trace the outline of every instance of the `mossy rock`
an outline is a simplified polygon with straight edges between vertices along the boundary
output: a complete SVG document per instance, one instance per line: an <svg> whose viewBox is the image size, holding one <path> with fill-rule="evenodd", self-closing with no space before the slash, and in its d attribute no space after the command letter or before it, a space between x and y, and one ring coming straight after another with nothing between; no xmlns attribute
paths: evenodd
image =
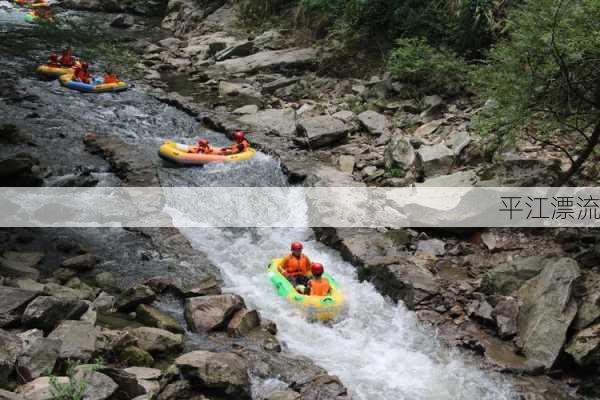
<svg viewBox="0 0 600 400"><path fill-rule="evenodd" d="M146 351L135 346L129 346L122 351L120 355L120 361L128 366L151 367L154 363L154 358Z"/></svg>

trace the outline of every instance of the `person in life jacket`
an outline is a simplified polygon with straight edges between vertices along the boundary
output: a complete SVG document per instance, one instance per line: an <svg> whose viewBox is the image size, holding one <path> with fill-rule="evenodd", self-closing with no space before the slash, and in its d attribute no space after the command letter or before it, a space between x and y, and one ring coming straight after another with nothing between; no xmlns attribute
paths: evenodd
<svg viewBox="0 0 600 400"><path fill-rule="evenodd" d="M285 256L280 266L280 270L285 277L295 286L300 285L305 285L309 279L311 262L308 257L302 254L303 247L302 243L296 241L291 244L291 253Z"/></svg>
<svg viewBox="0 0 600 400"><path fill-rule="evenodd" d="M65 49L62 50L62 53L59 61L61 65L69 67L74 65L74 58L72 55L72 49L70 46Z"/></svg>
<svg viewBox="0 0 600 400"><path fill-rule="evenodd" d="M119 80L116 74L113 73L107 69L104 74L103 81L104 84L114 83L118 83L120 81Z"/></svg>
<svg viewBox="0 0 600 400"><path fill-rule="evenodd" d="M313 278L308 282L306 290L306 295L319 296L325 296L329 294L331 288L329 282L327 278L322 277L324 270L323 265L319 263L311 263L311 271Z"/></svg>
<svg viewBox="0 0 600 400"><path fill-rule="evenodd" d="M89 66L87 62L82 62L80 68L74 68L74 78L79 81L83 83L89 84L91 81L91 75L89 72Z"/></svg>
<svg viewBox="0 0 600 400"><path fill-rule="evenodd" d="M51 67L58 67L60 66L57 55L54 52L50 54L49 59L47 65Z"/></svg>
<svg viewBox="0 0 600 400"><path fill-rule="evenodd" d="M249 148L249 144L245 137L244 132L240 131L236 131L233 136L235 143L228 147L223 149L222 152L223 154L227 155L240 153L245 151Z"/></svg>
<svg viewBox="0 0 600 400"><path fill-rule="evenodd" d="M209 144L208 140L202 138L198 140L198 144L187 151L190 153L212 153L213 151L212 147Z"/></svg>

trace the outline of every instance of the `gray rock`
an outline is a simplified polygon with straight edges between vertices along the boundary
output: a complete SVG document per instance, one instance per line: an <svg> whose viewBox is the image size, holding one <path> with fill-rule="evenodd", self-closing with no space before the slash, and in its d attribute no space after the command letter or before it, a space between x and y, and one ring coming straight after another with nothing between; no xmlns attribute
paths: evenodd
<svg viewBox="0 0 600 400"><path fill-rule="evenodd" d="M338 166L340 170L341 171L346 173L351 174L353 173L356 162L355 157L350 155L341 155L338 160Z"/></svg>
<svg viewBox="0 0 600 400"><path fill-rule="evenodd" d="M153 368L141 367L130 367L125 369L125 371L136 376L137 379L150 380L158 380L162 375L162 371L158 369Z"/></svg>
<svg viewBox="0 0 600 400"><path fill-rule="evenodd" d="M156 294L148 286L142 285L136 285L125 290L117 299L116 307L118 310L127 312L130 311L134 311L137 306L141 304L149 304L153 302L156 298Z"/></svg>
<svg viewBox="0 0 600 400"><path fill-rule="evenodd" d="M183 342L183 336L180 334L176 334L162 329L150 327L142 327L128 330L130 334L137 338L139 347L144 350L152 354L165 353L181 349Z"/></svg>
<svg viewBox="0 0 600 400"><path fill-rule="evenodd" d="M390 129L391 127L390 121L383 115L373 111L364 111L357 116L362 125L372 134L377 135L381 135Z"/></svg>
<svg viewBox="0 0 600 400"><path fill-rule="evenodd" d="M404 138L400 135L395 135L390 141L386 147L384 154L384 164L386 169L389 170L394 169L400 172L400 174L404 176L413 171L420 168L420 163L418 157L411 144Z"/></svg>
<svg viewBox="0 0 600 400"><path fill-rule="evenodd" d="M95 281L98 286L104 289L113 289L118 288L118 281L116 277L113 273L105 271L105 272L98 273L95 277Z"/></svg>
<svg viewBox="0 0 600 400"><path fill-rule="evenodd" d="M215 54L215 61L223 61L235 57L244 57L250 55L253 51L254 47L254 43L251 41L243 41L232 45L220 51Z"/></svg>
<svg viewBox="0 0 600 400"><path fill-rule="evenodd" d="M417 187L421 186L424 187L463 187L474 186L477 181L477 176L475 171L471 170L464 171L459 171L449 175L444 175L436 177L429 178L425 180L425 182L416 184Z"/></svg>
<svg viewBox="0 0 600 400"><path fill-rule="evenodd" d="M118 385L118 393L120 393L123 398L134 398L138 396L146 394L145 388L139 384L136 376L123 370L109 367L104 367L97 370L97 372L101 373L107 376Z"/></svg>
<svg viewBox="0 0 600 400"><path fill-rule="evenodd" d="M487 293L494 294L510 295L517 290L528 280L538 275L543 268L546 261L543 257L537 256L532 257L518 258L502 264L490 270L483 278L482 286Z"/></svg>
<svg viewBox="0 0 600 400"><path fill-rule="evenodd" d="M294 109L272 109L268 110L264 110L251 115L245 115L239 118L238 121L248 125L255 129L264 130L281 136L294 137L296 133L296 115Z"/></svg>
<svg viewBox="0 0 600 400"><path fill-rule="evenodd" d="M100 290L96 288L90 286L80 280L80 279L76 277L69 280L65 285L66 287L71 289L76 290L81 293L81 296L78 296L78 298L85 299L91 301L95 300Z"/></svg>
<svg viewBox="0 0 600 400"><path fill-rule="evenodd" d="M416 129L413 133L414 136L421 137L425 137L430 135L435 132L444 121L442 120L436 120L432 121L422 125Z"/></svg>
<svg viewBox="0 0 600 400"><path fill-rule="evenodd" d="M224 328L236 312L244 307L244 303L242 298L236 295L230 294L225 294L221 295L216 295L188 298L185 303L185 317L190 329L195 332L207 332L217 330Z"/></svg>
<svg viewBox="0 0 600 400"><path fill-rule="evenodd" d="M61 265L62 267L71 269L79 271L88 271L92 270L95 266L97 261L96 257L92 254L85 254L69 258L63 261Z"/></svg>
<svg viewBox="0 0 600 400"><path fill-rule="evenodd" d="M0 400L25 400L20 394L1 389L0 390Z"/></svg>
<svg viewBox="0 0 600 400"><path fill-rule="evenodd" d="M430 239L426 240L422 240L417 243L417 252L423 253L436 256L441 256L445 254L445 242L439 239Z"/></svg>
<svg viewBox="0 0 600 400"><path fill-rule="evenodd" d="M44 257L43 253L35 252L22 253L10 251L4 253L2 257L0 257L0 276L3 276L11 278L30 278L34 280L37 280L39 276L39 271L35 268Z"/></svg>
<svg viewBox="0 0 600 400"><path fill-rule="evenodd" d="M574 330L581 330L596 322L600 322L600 274L594 273L591 271L586 271L581 282L579 290L579 308L573 326Z"/></svg>
<svg viewBox="0 0 600 400"><path fill-rule="evenodd" d="M32 380L41 376L44 372L53 370L56 362L60 354L60 349L62 344L60 340L36 335L29 335L24 338L23 343L23 349L17 359L17 363L20 376L24 377L28 380ZM40 330L39 333L43 334Z"/></svg>
<svg viewBox="0 0 600 400"><path fill-rule="evenodd" d="M81 321L75 321L69 320L62 323L47 336L51 339L57 339L61 341L60 355L58 356L62 359L68 359L87 360L91 359L96 349L96 344L99 333L98 329L93 325L89 323Z"/></svg>
<svg viewBox="0 0 600 400"><path fill-rule="evenodd" d="M443 144L438 144L430 146L421 146L417 151L421 159L424 172L426 176L443 175L447 174L451 169L454 163L454 153Z"/></svg>
<svg viewBox="0 0 600 400"><path fill-rule="evenodd" d="M254 329L260 326L260 316L256 310L251 310L243 309L236 312L228 324L227 331L230 336L244 336Z"/></svg>
<svg viewBox="0 0 600 400"><path fill-rule="evenodd" d="M484 299L471 301L467 306L467 314L471 317L479 320L485 322L494 322L493 313L493 309L491 305Z"/></svg>
<svg viewBox="0 0 600 400"><path fill-rule="evenodd" d="M259 110L258 106L254 104L250 104L250 105L243 106L238 108L233 111L233 113L239 115L256 114Z"/></svg>
<svg viewBox="0 0 600 400"><path fill-rule="evenodd" d="M122 29L126 29L129 28L134 25L135 21L133 17L131 15L125 14L119 14L111 21L110 26Z"/></svg>
<svg viewBox="0 0 600 400"><path fill-rule="evenodd" d="M513 337L517 334L517 321L520 305L519 301L513 297L504 297L499 300L494 308L493 313L500 338L505 339L509 339Z"/></svg>
<svg viewBox="0 0 600 400"><path fill-rule="evenodd" d="M251 103L259 106L262 105L262 94L248 83L234 82L221 81L219 84L219 97L229 97L233 96L238 97L247 103Z"/></svg>
<svg viewBox="0 0 600 400"><path fill-rule="evenodd" d="M600 365L600 324L596 324L576 333L565 348L565 352L571 355L577 364L583 367L596 366Z"/></svg>
<svg viewBox="0 0 600 400"><path fill-rule="evenodd" d="M287 78L283 77L270 82L263 85L262 89L264 93L272 93L279 89L292 85L300 81L300 78L296 77Z"/></svg>
<svg viewBox="0 0 600 400"><path fill-rule="evenodd" d="M341 121L330 116L319 116L317 117L301 119L298 124L299 133L304 135L308 141L308 143L311 148L318 148L338 142L346 138L348 133L352 127L346 124Z"/></svg>
<svg viewBox="0 0 600 400"><path fill-rule="evenodd" d="M22 340L17 336L9 332L0 329L0 385L4 386L8 382L8 378L14 370L17 360L18 355L21 353L23 345Z"/></svg>
<svg viewBox="0 0 600 400"><path fill-rule="evenodd" d="M94 294L93 289L89 292L84 291L61 285L51 282L45 284L43 290L44 294L58 298L67 299L89 300L94 298Z"/></svg>
<svg viewBox="0 0 600 400"><path fill-rule="evenodd" d="M450 138L446 139L445 144L450 148L451 148L455 156L458 156L473 140L467 132L464 130L452 135Z"/></svg>
<svg viewBox="0 0 600 400"><path fill-rule="evenodd" d="M181 374L194 386L205 387L223 392L225 394L235 396L240 399L250 399L250 384L247 370L248 366L246 361L238 355L233 353L216 353L205 351L196 351L182 355L175 360L175 364L178 368Z"/></svg>
<svg viewBox="0 0 600 400"><path fill-rule="evenodd" d="M4 286L0 286L0 316L17 315L21 314L25 309L26 307L39 293L35 291L26 290Z"/></svg>
<svg viewBox="0 0 600 400"><path fill-rule="evenodd" d="M27 154L20 154L1 160L0 161L0 186L7 187L23 187L40 186L44 181L38 176L39 160Z"/></svg>
<svg viewBox="0 0 600 400"><path fill-rule="evenodd" d="M296 392L292 390L277 390L270 393L269 394L265 399L266 400L300 400L301 396L300 393Z"/></svg>
<svg viewBox="0 0 600 400"><path fill-rule="evenodd" d="M285 41L283 37L280 32L274 30L270 30L264 32L255 38L253 42L254 42L255 47L262 49L276 50L285 47Z"/></svg>
<svg viewBox="0 0 600 400"><path fill-rule="evenodd" d="M248 73L263 70L273 70L297 68L304 68L314 63L317 58L317 51L312 48L303 49L299 48L292 48L288 49L271 51L262 51L249 56L217 62L215 65L215 71L222 73L223 70L229 74L242 73Z"/></svg>
<svg viewBox="0 0 600 400"><path fill-rule="evenodd" d="M24 399L31 400L53 400L56 398L53 394L53 388L50 382L50 377L41 377L22 386L17 389L19 394L23 396ZM64 377L56 377L57 382L60 384L68 384L70 381L68 377Z"/></svg>
<svg viewBox="0 0 600 400"><path fill-rule="evenodd" d="M76 368L76 372L73 378L77 380L86 382L85 389L81 400L104 400L109 398L118 390L118 385L108 376L102 373L92 370L88 365L83 365Z"/></svg>
<svg viewBox="0 0 600 400"><path fill-rule="evenodd" d="M567 331L577 312L577 306L571 295L574 283L580 276L580 270L575 260L567 258L562 258L549 261L539 275L529 280L519 289L518 296L523 304L519 312L517 327L524 353L528 359L541 364L546 369L550 369L558 356L565 341Z"/></svg>
<svg viewBox="0 0 600 400"><path fill-rule="evenodd" d="M170 331L176 333L183 333L184 331L179 322L169 315L151 306L140 304L136 309L136 320L146 325Z"/></svg>
<svg viewBox="0 0 600 400"><path fill-rule="evenodd" d="M38 328L47 331L51 330L64 320L77 319L83 315L88 310L88 305L81 300L69 298L60 298L49 296L40 296L33 300L26 308L22 317L22 322L24 326L31 328Z"/></svg>
<svg viewBox="0 0 600 400"><path fill-rule="evenodd" d="M351 111L338 111L332 115L332 117L340 120L346 123L350 123L356 119L356 115Z"/></svg>

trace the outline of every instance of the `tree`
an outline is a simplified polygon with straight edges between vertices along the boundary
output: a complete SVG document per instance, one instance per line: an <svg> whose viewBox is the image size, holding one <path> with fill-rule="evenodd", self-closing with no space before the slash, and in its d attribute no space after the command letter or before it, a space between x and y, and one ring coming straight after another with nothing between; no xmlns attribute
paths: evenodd
<svg viewBox="0 0 600 400"><path fill-rule="evenodd" d="M487 65L479 69L475 76L476 87L480 88L483 98L493 99L494 106L484 108L479 117L480 126L486 131L494 132L502 139L513 139L524 136L561 151L570 161L570 167L560 178L558 184L565 184L578 172L598 147L600 140L600 24L600 2L596 0L529 0L513 11L508 22L509 38L491 51Z"/></svg>

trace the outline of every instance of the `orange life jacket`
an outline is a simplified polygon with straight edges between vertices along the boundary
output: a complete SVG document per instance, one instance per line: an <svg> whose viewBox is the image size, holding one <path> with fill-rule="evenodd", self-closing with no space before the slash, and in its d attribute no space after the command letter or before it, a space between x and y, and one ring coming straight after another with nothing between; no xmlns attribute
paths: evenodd
<svg viewBox="0 0 600 400"><path fill-rule="evenodd" d="M322 278L320 279L311 279L309 283L310 291L310 295L319 296L326 296L329 292L331 287L327 279L328 278Z"/></svg>
<svg viewBox="0 0 600 400"><path fill-rule="evenodd" d="M304 255L302 255L298 258L293 255L294 254L290 254L285 257L281 265L284 270L284 275L288 277L291 276L306 276L310 268L310 260Z"/></svg>
<svg viewBox="0 0 600 400"><path fill-rule="evenodd" d="M232 145L227 148L226 152L230 154L235 154L247 151L249 147L249 144L247 140L244 140L240 143L233 143Z"/></svg>
<svg viewBox="0 0 600 400"><path fill-rule="evenodd" d="M118 79L116 75L112 74L105 74L104 76L103 83L107 84L110 83L118 83L119 80Z"/></svg>

